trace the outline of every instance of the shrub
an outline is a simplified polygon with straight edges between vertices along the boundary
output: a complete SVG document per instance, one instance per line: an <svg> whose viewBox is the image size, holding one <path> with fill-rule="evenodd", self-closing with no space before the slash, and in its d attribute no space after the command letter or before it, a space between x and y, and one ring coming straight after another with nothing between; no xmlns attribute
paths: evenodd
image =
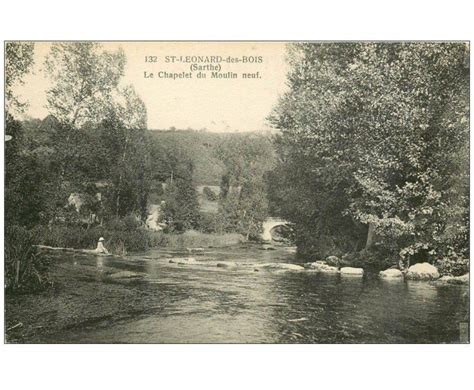
<svg viewBox="0 0 474 390"><path fill-rule="evenodd" d="M121 218L114 218L108 221L105 225L108 229L112 230L123 231L133 231L139 228L141 225L140 221L135 215L131 214Z"/></svg>
<svg viewBox="0 0 474 390"><path fill-rule="evenodd" d="M437 261L435 265L436 265L441 275L461 276L469 272L469 259L458 257L446 257Z"/></svg>
<svg viewBox="0 0 474 390"><path fill-rule="evenodd" d="M199 227L199 230L203 232L204 233L213 233L218 232L218 228L217 219L219 217L212 213L206 213L202 212L201 215Z"/></svg>

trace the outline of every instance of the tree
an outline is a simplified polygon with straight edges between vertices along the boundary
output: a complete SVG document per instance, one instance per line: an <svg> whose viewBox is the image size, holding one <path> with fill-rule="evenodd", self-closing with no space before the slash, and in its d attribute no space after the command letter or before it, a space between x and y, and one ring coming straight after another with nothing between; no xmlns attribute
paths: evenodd
<svg viewBox="0 0 474 390"><path fill-rule="evenodd" d="M269 139L263 136L250 135L230 138L222 142L217 149L216 154L226 167L221 183L221 193L219 205L219 220L220 229L226 231L236 231L250 238L257 238L262 228L262 224L267 216L267 207L266 188L264 176L271 168L273 163L273 149Z"/></svg>
<svg viewBox="0 0 474 390"><path fill-rule="evenodd" d="M62 123L73 129L77 128L87 122L100 123L123 74L126 59L122 49L112 53L101 51L100 44L93 42L83 42L79 43L56 43L51 46L51 50L45 61L46 74L54 84L47 92L47 109Z"/></svg>
<svg viewBox="0 0 474 390"><path fill-rule="evenodd" d="M196 192L193 181L194 166L191 160L178 149L168 149L167 147L165 160L167 161L169 175L166 181L166 185L163 198L164 203L162 207L163 215L163 220L168 226L171 231L182 232L186 230L198 228L200 222L199 205Z"/></svg>
<svg viewBox="0 0 474 390"><path fill-rule="evenodd" d="M143 220L147 215L147 196L149 191L150 181L149 163L148 159L149 153L145 131L147 127L147 112L144 104L131 85L119 91L120 97L114 108L114 113L119 127L113 135L116 140L109 139L116 148L110 152L117 155L116 163L114 167L112 175L115 186L115 212L117 216L138 210ZM128 206L125 201L128 197Z"/></svg>
<svg viewBox="0 0 474 390"><path fill-rule="evenodd" d="M24 84L23 78L30 70L34 62L34 43L30 42L6 42L5 47L5 107L7 112L22 112L26 106L26 102L21 102L15 94L13 89L16 84Z"/></svg>
<svg viewBox="0 0 474 390"><path fill-rule="evenodd" d="M53 144L57 159L58 203L71 189L63 188L71 183L73 188L76 180L77 164L80 164L81 156L85 151L80 140L83 133L79 131L86 123L89 127L99 124L104 118L109 109L125 65L125 54L120 50L114 53L102 51L99 43L89 42L79 43L57 43L53 44L45 61L45 73L52 81L53 85L47 92L47 107L50 113L57 121L57 125L54 129Z"/></svg>
<svg viewBox="0 0 474 390"><path fill-rule="evenodd" d="M27 148L22 126L19 121L14 120L12 116L8 114L6 118L6 131L12 136L12 140L6 144L5 167L5 218L6 224L10 226L17 225L25 226L30 228L41 221L47 208L48 191L50 188L50 182L42 165L37 159L35 153Z"/></svg>
<svg viewBox="0 0 474 390"><path fill-rule="evenodd" d="M99 44L91 42L53 44L45 63L46 73L53 82L53 86L47 91L48 109L58 122L54 130L53 145L56 152L58 187L58 204L62 202L70 192L85 190L93 180L106 179L114 185L109 189L108 210L116 216L121 216L137 211L144 218L146 214L148 184L146 176L146 161L148 154L146 149L145 132L147 125L147 115L145 106L132 87L119 88L119 83L123 73L126 59L122 49L115 52L103 51Z"/></svg>
<svg viewBox="0 0 474 390"><path fill-rule="evenodd" d="M289 55L291 67L288 77L290 90L282 97L270 120L282 131L277 143L279 163L275 172L284 178L282 188L274 197L282 216L297 224L299 249L319 256L335 252L357 251L365 248L382 251L380 255L394 258L442 256L451 248L466 253L467 191L468 99L469 70L467 45L460 43L340 43L336 44L297 44L291 46ZM370 248L367 232L374 233L378 238L376 248Z"/></svg>

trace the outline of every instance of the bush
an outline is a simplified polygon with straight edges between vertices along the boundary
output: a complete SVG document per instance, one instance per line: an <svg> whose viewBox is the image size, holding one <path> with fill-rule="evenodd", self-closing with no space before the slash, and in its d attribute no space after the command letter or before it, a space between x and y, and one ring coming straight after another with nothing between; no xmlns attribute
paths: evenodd
<svg viewBox="0 0 474 390"><path fill-rule="evenodd" d="M48 263L35 246L36 242L34 234L22 227L18 226L9 226L5 228L5 290L11 292L31 292L44 289L50 284L47 275Z"/></svg>
<svg viewBox="0 0 474 390"><path fill-rule="evenodd" d="M441 275L461 276L469 272L470 263L469 265L469 259L458 257L453 257L449 258L447 257L437 261L435 265L436 265Z"/></svg>
<svg viewBox="0 0 474 390"><path fill-rule="evenodd" d="M215 214L211 213L206 213L202 212L201 215L199 227L199 230L203 232L204 233L214 233L218 232L217 216Z"/></svg>
<svg viewBox="0 0 474 390"><path fill-rule="evenodd" d="M123 231L133 231L138 229L142 224L136 216L131 214L126 216L122 218L115 218L109 221L105 225L109 230Z"/></svg>

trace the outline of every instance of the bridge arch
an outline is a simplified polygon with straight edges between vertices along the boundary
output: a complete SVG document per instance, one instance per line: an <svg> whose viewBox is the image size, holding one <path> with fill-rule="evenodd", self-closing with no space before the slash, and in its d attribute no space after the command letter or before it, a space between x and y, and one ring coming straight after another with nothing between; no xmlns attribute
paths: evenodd
<svg viewBox="0 0 474 390"><path fill-rule="evenodd" d="M271 233L272 229L273 229L278 226L284 226L289 225L289 222L285 220L277 218L267 218L267 219L263 224L263 231L261 234L261 239L265 241L272 241L272 237Z"/></svg>

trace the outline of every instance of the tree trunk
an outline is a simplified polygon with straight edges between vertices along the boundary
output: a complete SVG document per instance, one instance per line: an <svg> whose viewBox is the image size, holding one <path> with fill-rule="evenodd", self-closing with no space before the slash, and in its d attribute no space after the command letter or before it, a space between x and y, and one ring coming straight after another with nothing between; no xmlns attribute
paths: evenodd
<svg viewBox="0 0 474 390"><path fill-rule="evenodd" d="M373 244L375 236L375 226L373 223L369 223L368 231L367 235L367 239L365 249L367 250L371 248Z"/></svg>
<svg viewBox="0 0 474 390"><path fill-rule="evenodd" d="M119 217L120 201L120 191L117 195L116 204L116 217ZM120 184L121 183L121 179L119 179Z"/></svg>
<svg viewBox="0 0 474 390"><path fill-rule="evenodd" d="M116 203L116 216L119 217L120 201L120 193L122 186L123 176L122 171L119 175L118 193ZM129 139L126 135L125 140L125 142L124 149L122 157L122 168L125 164L127 153L127 148L129 140Z"/></svg>

